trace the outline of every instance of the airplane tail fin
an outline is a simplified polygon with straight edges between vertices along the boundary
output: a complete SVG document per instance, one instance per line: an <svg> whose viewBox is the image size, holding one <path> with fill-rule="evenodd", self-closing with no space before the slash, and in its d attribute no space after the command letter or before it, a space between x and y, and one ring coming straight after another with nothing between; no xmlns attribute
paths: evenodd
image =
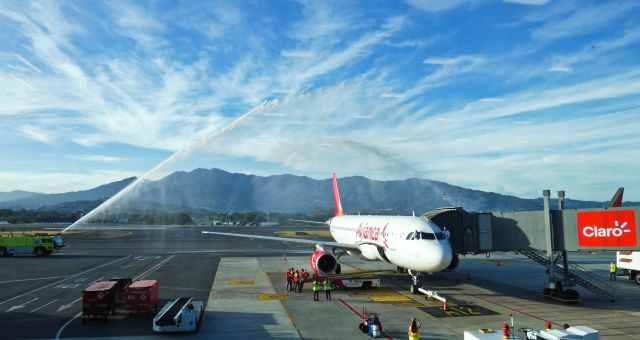
<svg viewBox="0 0 640 340"><path fill-rule="evenodd" d="M610 201L607 206L607 208L617 207L621 207L622 205L623 195L624 191L624 187L619 187L615 194L612 197Z"/></svg>
<svg viewBox="0 0 640 340"><path fill-rule="evenodd" d="M334 172L332 177L333 183L334 203L334 208L335 216L343 216L344 214L341 204L338 187L337 182L336 175Z"/></svg>

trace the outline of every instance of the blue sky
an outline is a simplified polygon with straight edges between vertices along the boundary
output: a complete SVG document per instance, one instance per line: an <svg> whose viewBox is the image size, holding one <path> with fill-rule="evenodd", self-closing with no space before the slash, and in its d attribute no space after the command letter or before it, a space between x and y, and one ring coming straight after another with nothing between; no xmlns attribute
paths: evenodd
<svg viewBox="0 0 640 340"><path fill-rule="evenodd" d="M607 200L618 186L626 186L626 199L640 199L640 2L567 1L411 0L406 1L103 1L4 1L0 3L0 77L0 191L27 190L52 193L86 189L107 182L144 174L178 151L178 156L161 166L155 177L172 171L214 167L261 175L289 173L327 179L334 170L340 176L363 175L379 179L422 177L465 187L527 197L539 197L542 189L565 190L570 198Z"/></svg>

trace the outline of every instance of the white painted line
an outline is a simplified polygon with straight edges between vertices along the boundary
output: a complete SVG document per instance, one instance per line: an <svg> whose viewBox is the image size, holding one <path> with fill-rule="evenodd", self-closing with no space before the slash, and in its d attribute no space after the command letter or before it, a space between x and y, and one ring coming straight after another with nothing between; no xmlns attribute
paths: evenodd
<svg viewBox="0 0 640 340"><path fill-rule="evenodd" d="M131 267L131 264L128 265L122 268L123 269L125 269Z"/></svg>
<svg viewBox="0 0 640 340"><path fill-rule="evenodd" d="M74 303L82 299L82 297L81 297L77 299L68 304L64 305L62 305L58 308L56 312L60 312L61 311L69 308L73 306Z"/></svg>
<svg viewBox="0 0 640 340"><path fill-rule="evenodd" d="M52 279L66 277L69 275L64 275L62 276L43 277L39 278L24 279L12 280L4 281L0 281L0 284L6 283L23 282L29 281L42 280Z"/></svg>
<svg viewBox="0 0 640 340"><path fill-rule="evenodd" d="M38 298L35 298L31 300L22 304L23 305L18 305L10 307L7 311L8 312L14 311L15 310L23 308L26 305L34 301L38 300Z"/></svg>
<svg viewBox="0 0 640 340"><path fill-rule="evenodd" d="M56 334L55 340L59 340L62 332L71 322L82 315L82 312L79 312L79 313L69 320L60 328Z"/></svg>
<svg viewBox="0 0 640 340"><path fill-rule="evenodd" d="M0 305L14 300L21 297L32 293L49 287L60 283L66 280L86 273L94 270L123 260L131 256L132 255L127 255L129 256L123 257L118 259L101 265L79 273L71 275L66 278L61 280L41 287L22 294L6 300L0 302Z"/></svg>
<svg viewBox="0 0 640 340"><path fill-rule="evenodd" d="M53 303L57 301L59 299L55 299L51 301L50 302L35 309L28 313L32 313Z"/></svg>
<svg viewBox="0 0 640 340"><path fill-rule="evenodd" d="M142 279L143 278L147 275L158 269L167 262L171 260L175 257L175 255L171 255L171 256L162 261L154 266L150 268L146 271L140 274L133 279L134 280Z"/></svg>

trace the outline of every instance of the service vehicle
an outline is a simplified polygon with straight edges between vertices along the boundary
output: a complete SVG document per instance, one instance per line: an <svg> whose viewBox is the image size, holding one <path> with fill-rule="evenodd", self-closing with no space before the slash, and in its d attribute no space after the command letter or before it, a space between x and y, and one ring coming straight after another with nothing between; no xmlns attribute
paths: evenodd
<svg viewBox="0 0 640 340"><path fill-rule="evenodd" d="M359 288L366 289L374 287L380 287L380 279L376 278L363 279L359 278L352 278L348 279L333 279L333 287L344 289L345 288Z"/></svg>
<svg viewBox="0 0 640 340"><path fill-rule="evenodd" d="M191 297L181 297L173 301L167 303L157 315L153 318L153 330L157 332L194 332L198 331L204 314L204 303L201 301L193 301Z"/></svg>
<svg viewBox="0 0 640 340"><path fill-rule="evenodd" d="M633 280L640 285L640 251L618 251L616 257L616 265L619 270L623 269L628 276L629 280Z"/></svg>
<svg viewBox="0 0 640 340"><path fill-rule="evenodd" d="M53 237L47 236L20 236L6 235L4 236L0 236L0 257L7 256L11 256L15 254L30 254L41 257L50 255L55 249Z"/></svg>

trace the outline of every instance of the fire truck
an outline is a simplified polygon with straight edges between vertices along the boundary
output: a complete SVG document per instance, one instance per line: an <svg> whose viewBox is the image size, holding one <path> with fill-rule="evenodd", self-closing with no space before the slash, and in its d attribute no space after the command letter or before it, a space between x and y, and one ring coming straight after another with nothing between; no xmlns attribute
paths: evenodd
<svg viewBox="0 0 640 340"><path fill-rule="evenodd" d="M57 248L56 243L52 237L48 236L21 236L5 235L0 237L0 257L9 256L16 254L28 254L40 257L49 255Z"/></svg>

